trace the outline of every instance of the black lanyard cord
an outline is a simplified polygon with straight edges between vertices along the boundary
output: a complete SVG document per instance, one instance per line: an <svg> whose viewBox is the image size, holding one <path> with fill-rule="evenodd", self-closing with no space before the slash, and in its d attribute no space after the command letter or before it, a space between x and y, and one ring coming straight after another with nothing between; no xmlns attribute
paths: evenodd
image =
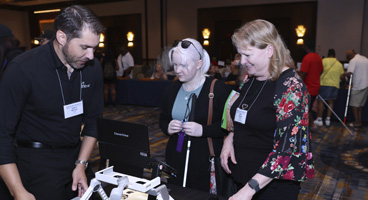
<svg viewBox="0 0 368 200"><path fill-rule="evenodd" d="M57 69L54 70L56 71L58 78L61 91L61 93L63 101L63 105L66 105L65 100L64 94L63 93L63 89L60 78L59 73ZM82 96L82 73L80 70L80 101L83 99L81 98Z"/></svg>

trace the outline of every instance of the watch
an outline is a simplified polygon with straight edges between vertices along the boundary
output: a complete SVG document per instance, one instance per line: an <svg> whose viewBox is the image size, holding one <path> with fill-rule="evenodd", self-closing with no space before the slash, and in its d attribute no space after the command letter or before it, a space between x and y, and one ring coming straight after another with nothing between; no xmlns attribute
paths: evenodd
<svg viewBox="0 0 368 200"><path fill-rule="evenodd" d="M76 162L75 160L75 165L81 164L84 165L85 168L87 168L88 164L88 162L83 160L77 160Z"/></svg>
<svg viewBox="0 0 368 200"><path fill-rule="evenodd" d="M248 181L248 184L251 189L255 190L255 192L258 192L260 190L258 181L254 179L252 179Z"/></svg>

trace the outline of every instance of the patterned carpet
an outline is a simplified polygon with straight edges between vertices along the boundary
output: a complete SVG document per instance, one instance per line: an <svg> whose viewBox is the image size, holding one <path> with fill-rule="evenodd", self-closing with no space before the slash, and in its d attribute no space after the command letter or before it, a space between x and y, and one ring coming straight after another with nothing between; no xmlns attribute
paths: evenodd
<svg viewBox="0 0 368 200"><path fill-rule="evenodd" d="M323 126L318 128L312 132L314 159L315 157L315 179L308 180L302 184L302 188L299 197L300 200L307 200L311 199L320 200L355 200L368 199L368 137L367 133L368 127L366 124L361 128L347 130L339 121L332 121L329 127ZM164 156L164 152L168 138L161 131L158 124L160 110L156 107L150 107L127 105L119 105L115 107L106 107L104 113L105 118L116 120L121 120L148 125L150 140L150 145L151 157L157 158L158 160L165 161ZM98 166L99 159L97 146L90 160L94 166Z"/></svg>
<svg viewBox="0 0 368 200"><path fill-rule="evenodd" d="M355 200L368 199L368 138L367 131L368 127L366 125L361 128L350 128L350 133L340 122L335 121L328 127L323 126L312 132L313 146L316 172L315 175L315 179L309 180L302 184L301 194L299 195L299 199L314 199Z"/></svg>

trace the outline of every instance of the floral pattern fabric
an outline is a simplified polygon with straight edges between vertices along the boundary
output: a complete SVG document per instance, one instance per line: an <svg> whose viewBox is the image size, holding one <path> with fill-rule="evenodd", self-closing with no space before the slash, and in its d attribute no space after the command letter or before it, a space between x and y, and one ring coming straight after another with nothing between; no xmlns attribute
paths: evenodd
<svg viewBox="0 0 368 200"><path fill-rule="evenodd" d="M308 118L309 108L308 104L309 100L309 95L305 85L295 71L291 70L280 77L277 81L276 92L274 98L274 105L276 109L276 125L277 127L274 133L274 146L273 150L260 168L259 173L272 178L299 181L303 181L307 179L314 178L314 162L311 147L311 134L308 128L309 123Z"/></svg>
<svg viewBox="0 0 368 200"><path fill-rule="evenodd" d="M210 186L209 193L211 194L215 194L216 196L217 192L216 180L215 169L216 171L214 163L215 162L213 156L210 160L211 165L210 166Z"/></svg>

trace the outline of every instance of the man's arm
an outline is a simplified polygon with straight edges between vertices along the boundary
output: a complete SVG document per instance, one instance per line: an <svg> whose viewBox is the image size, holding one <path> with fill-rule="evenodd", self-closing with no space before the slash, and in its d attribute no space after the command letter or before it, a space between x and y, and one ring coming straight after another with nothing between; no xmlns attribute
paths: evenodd
<svg viewBox="0 0 368 200"><path fill-rule="evenodd" d="M72 174L73 180L72 190L74 191L78 189L79 191L79 196L81 197L88 188L87 178L86 178L84 165L80 164L77 164ZM78 160L88 161L89 158L92 152L97 141L97 139L93 137L89 136L84 136L83 139L81 148L79 153Z"/></svg>
<svg viewBox="0 0 368 200"><path fill-rule="evenodd" d="M35 197L26 190L23 185L20 177L19 172L15 163L10 163L8 164L0 165L0 175L3 180L6 184L11 194L14 198L15 199L25 199L30 200L34 199L35 200Z"/></svg>
<svg viewBox="0 0 368 200"><path fill-rule="evenodd" d="M0 175L14 199L35 199L35 197L26 190L21 180L19 171L16 164L16 156L13 143L13 137L10 136L14 134L21 115L26 104L26 100L28 95L31 90L29 79L27 77L25 71L21 70L18 62L10 62L7 68L7 75L2 77L0 88L0 143L1 149L0 158L1 162L0 167Z"/></svg>
<svg viewBox="0 0 368 200"><path fill-rule="evenodd" d="M299 72L299 76L300 76L303 81L306 76L308 74L305 72Z"/></svg>
<svg viewBox="0 0 368 200"><path fill-rule="evenodd" d="M129 66L128 67L125 71L124 69L124 75L123 75L124 77L129 76L129 75L133 69L134 67L134 60L131 54L128 52L125 56L125 62L124 60L125 66Z"/></svg>
<svg viewBox="0 0 368 200"><path fill-rule="evenodd" d="M129 75L131 72L133 68L133 66L130 66L128 69L124 70L123 78L124 77L130 76Z"/></svg>
<svg viewBox="0 0 368 200"><path fill-rule="evenodd" d="M97 140L96 138L89 136L84 136L83 139L82 144L78 158L78 160L81 160L88 161L89 158L96 144Z"/></svg>

